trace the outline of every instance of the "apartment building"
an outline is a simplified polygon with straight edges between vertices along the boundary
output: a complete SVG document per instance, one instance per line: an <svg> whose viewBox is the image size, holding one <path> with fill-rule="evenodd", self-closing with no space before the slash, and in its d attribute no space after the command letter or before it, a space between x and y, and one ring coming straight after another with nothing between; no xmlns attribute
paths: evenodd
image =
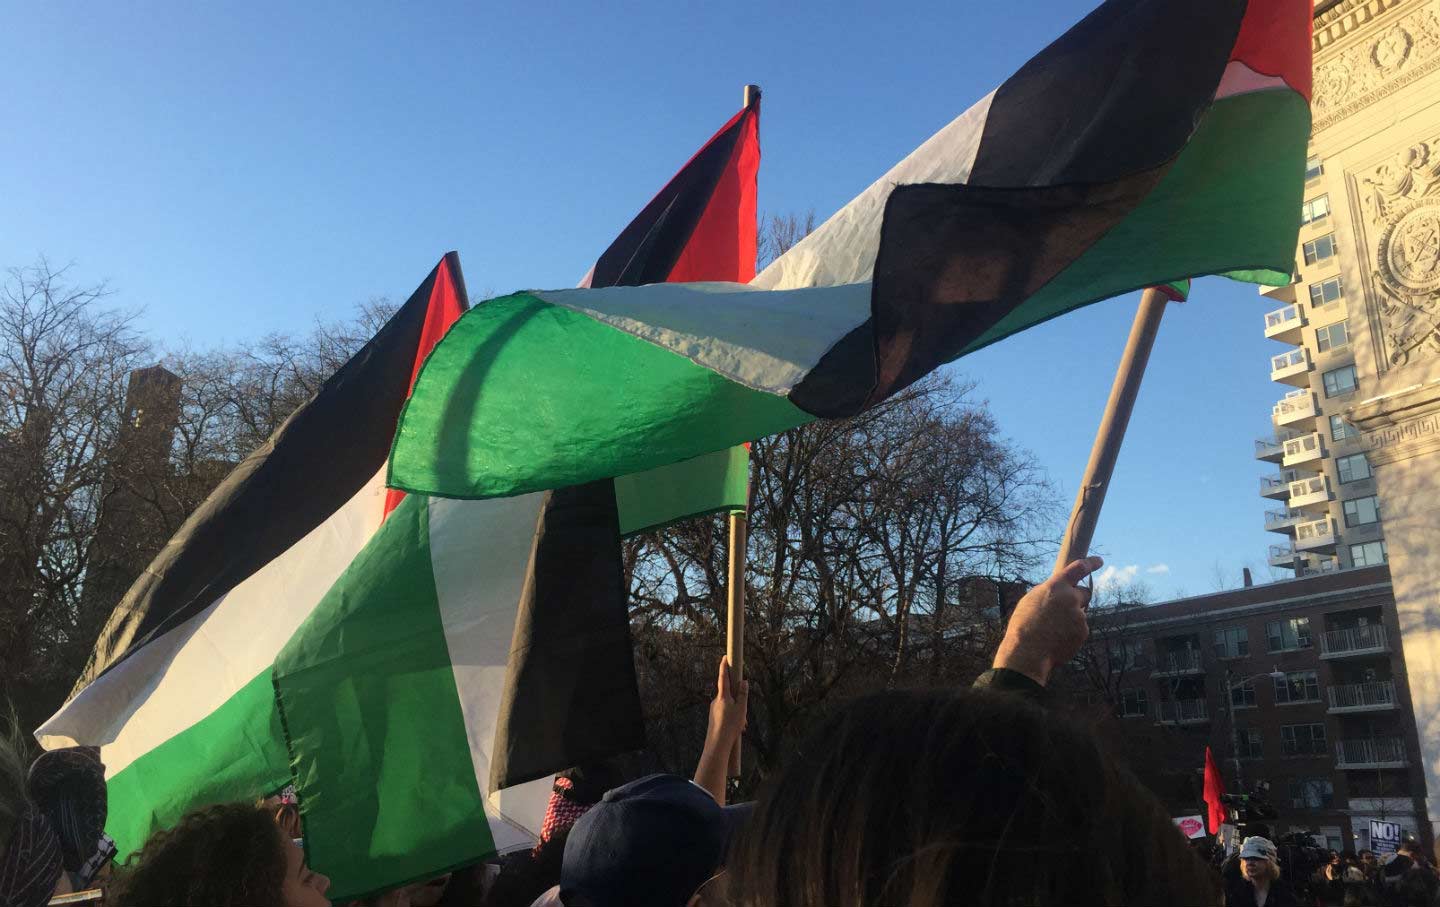
<svg viewBox="0 0 1440 907"><path fill-rule="evenodd" d="M1388 567L1381 565L1326 573L1159 604L1102 611L1092 620L1096 647L1104 661L1108 724L1140 775L1179 816L1199 809L1205 748L1209 745L1230 792L1253 792L1268 782L1270 799L1280 812L1275 833L1304 830L1323 836L1335 850L1366 848L1371 818L1395 822L1428 842L1430 833L1418 735Z"/></svg>

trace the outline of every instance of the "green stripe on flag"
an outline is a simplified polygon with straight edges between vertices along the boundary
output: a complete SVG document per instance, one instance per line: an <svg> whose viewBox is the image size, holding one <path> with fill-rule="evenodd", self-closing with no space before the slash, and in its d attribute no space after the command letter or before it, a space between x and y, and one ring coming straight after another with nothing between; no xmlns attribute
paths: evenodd
<svg viewBox="0 0 1440 907"><path fill-rule="evenodd" d="M141 847L154 831L174 826L187 811L207 805L255 799L275 792L290 782L289 762L275 707L270 674L267 670L250 681L207 717L144 754L109 779L107 832L115 840L121 862Z"/></svg>
<svg viewBox="0 0 1440 907"><path fill-rule="evenodd" d="M743 511L748 504L749 450L741 444L733 447L641 473L619 477L614 480L621 534L627 536L705 514L724 511Z"/></svg>
<svg viewBox="0 0 1440 907"><path fill-rule="evenodd" d="M430 555L427 500L411 494L391 515L275 660L274 687L290 749L311 866L334 879L333 897L342 900L434 875L495 851L473 764L441 617Z"/></svg>
<svg viewBox="0 0 1440 907"><path fill-rule="evenodd" d="M790 429L815 419L782 397L742 386L689 359L578 312L549 304L527 293L487 301L456 322L426 362L402 417L392 453L389 485L424 494L462 498L490 498L527 493L642 472ZM553 436L539 425L564 426L563 435Z"/></svg>

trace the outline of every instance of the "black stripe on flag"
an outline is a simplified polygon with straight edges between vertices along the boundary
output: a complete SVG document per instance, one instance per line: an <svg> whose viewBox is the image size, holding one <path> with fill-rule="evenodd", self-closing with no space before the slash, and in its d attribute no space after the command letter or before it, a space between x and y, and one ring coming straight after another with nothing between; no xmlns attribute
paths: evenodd
<svg viewBox="0 0 1440 907"><path fill-rule="evenodd" d="M497 790L545 776L570 766L644 748L645 732L634 662L621 555L621 542L613 482L603 480L549 492L540 516L510 652L504 692L497 723L489 789Z"/></svg>
<svg viewBox="0 0 1440 907"><path fill-rule="evenodd" d="M1076 260L1141 203L1183 148L1209 106L1233 48L1246 7L1244 0L1216 0L1202 4L1157 0L1109 0L1007 79L993 97L968 183L898 186L887 199L873 280L871 318L840 341L790 393L789 400L819 417L847 417L889 396L948 361Z"/></svg>
<svg viewBox="0 0 1440 907"><path fill-rule="evenodd" d="M448 253L393 317L259 448L240 463L190 516L122 598L99 637L91 661L75 687L77 691L131 653L200 612L308 534L353 497L386 463L400 411L406 399L434 283L441 265L449 268L463 306L463 282L457 253Z"/></svg>

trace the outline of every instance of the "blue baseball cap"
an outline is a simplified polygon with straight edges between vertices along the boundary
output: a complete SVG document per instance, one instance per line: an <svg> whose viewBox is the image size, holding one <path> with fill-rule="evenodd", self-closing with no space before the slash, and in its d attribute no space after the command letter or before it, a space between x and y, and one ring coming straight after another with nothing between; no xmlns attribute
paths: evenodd
<svg viewBox="0 0 1440 907"><path fill-rule="evenodd" d="M575 823L565 844L560 881L560 900L568 907L683 907L695 892L721 868L729 840L751 811L749 805L721 808L707 791L687 779L671 774L654 774L611 790Z"/></svg>

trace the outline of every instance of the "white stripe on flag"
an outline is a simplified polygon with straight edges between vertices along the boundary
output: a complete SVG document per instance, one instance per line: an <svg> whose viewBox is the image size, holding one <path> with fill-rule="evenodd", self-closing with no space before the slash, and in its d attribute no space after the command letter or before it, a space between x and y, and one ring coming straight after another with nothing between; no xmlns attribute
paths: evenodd
<svg viewBox="0 0 1440 907"><path fill-rule="evenodd" d="M496 726L503 696L518 607L529 569L530 552L544 499L543 492L515 497L473 501L432 498L429 502L429 544L437 598L478 789L487 795ZM493 800L487 796L487 811L496 846L501 852L535 840L524 828L505 820Z"/></svg>
<svg viewBox="0 0 1440 907"><path fill-rule="evenodd" d="M378 528L384 507L383 469L343 506L312 531L203 611L118 663L69 702L35 733L45 749L81 744L100 746L108 777L112 777L152 749L202 721L271 664L275 656Z"/></svg>
<svg viewBox="0 0 1440 907"><path fill-rule="evenodd" d="M915 149L867 189L754 278L750 286L766 290L837 286L870 281L877 254L885 204L894 187L901 184L966 182L973 167L995 92L991 92Z"/></svg>
<svg viewBox="0 0 1440 907"><path fill-rule="evenodd" d="M570 308L683 356L738 383L769 393L783 394L801 380L833 345L870 316L870 284L779 292L759 292L747 285L713 282L707 283L663 283L644 286L531 292L546 302Z"/></svg>

